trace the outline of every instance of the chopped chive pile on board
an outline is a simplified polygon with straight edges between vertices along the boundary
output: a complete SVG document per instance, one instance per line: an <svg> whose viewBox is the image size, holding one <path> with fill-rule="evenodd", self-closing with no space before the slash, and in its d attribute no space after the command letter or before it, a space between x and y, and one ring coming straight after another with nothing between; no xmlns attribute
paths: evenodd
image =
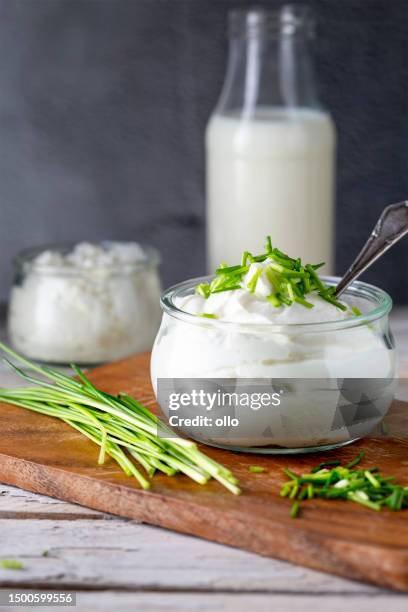
<svg viewBox="0 0 408 612"><path fill-rule="evenodd" d="M280 496L294 500L290 512L291 518L296 518L300 511L300 502L314 498L333 499L340 499L357 503L375 511L380 511L384 506L393 511L398 511L408 508L408 487L396 484L394 476L383 476L377 467L354 469L364 457L364 451L362 451L350 462L344 466L337 460L324 462L315 467L308 473L304 473L299 475L288 469L283 470L290 480L281 487Z"/></svg>

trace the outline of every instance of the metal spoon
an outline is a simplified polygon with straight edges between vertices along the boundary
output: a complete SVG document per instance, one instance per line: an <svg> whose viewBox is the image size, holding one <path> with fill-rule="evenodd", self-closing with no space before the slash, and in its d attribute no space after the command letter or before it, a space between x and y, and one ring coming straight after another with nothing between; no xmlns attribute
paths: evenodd
<svg viewBox="0 0 408 612"><path fill-rule="evenodd" d="M356 279L393 245L405 235L408 233L408 200L402 202L390 205L384 209L371 234L368 240L352 264L336 287L335 294L338 298L355 279Z"/></svg>

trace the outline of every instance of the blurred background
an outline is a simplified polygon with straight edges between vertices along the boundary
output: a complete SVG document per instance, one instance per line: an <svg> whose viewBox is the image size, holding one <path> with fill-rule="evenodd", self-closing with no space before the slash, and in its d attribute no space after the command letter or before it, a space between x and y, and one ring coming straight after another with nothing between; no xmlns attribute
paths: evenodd
<svg viewBox="0 0 408 612"><path fill-rule="evenodd" d="M10 260L21 248L56 241L99 240L104 238L138 240L156 245L162 253L164 286L205 272L204 128L219 95L224 76L227 48L226 19L229 8L252 5L242 0L0 0L0 299L5 301L12 278ZM408 3L404 0L317 0L303 3L314 7L318 21L317 65L321 98L333 116L338 132L337 242L337 273L343 272L362 245L385 204L408 198ZM406 238L364 277L389 291L398 303L408 303L408 242ZM256 5L280 6L283 2L257 0Z"/></svg>

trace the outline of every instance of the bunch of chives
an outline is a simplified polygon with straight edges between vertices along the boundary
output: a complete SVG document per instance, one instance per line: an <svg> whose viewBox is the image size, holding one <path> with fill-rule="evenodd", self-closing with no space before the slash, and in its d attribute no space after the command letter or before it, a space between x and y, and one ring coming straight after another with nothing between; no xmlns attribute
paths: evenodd
<svg viewBox="0 0 408 612"><path fill-rule="evenodd" d="M342 310L347 310L346 306L337 300L335 296L335 287L326 285L316 272L324 263L302 265L301 258L295 259L273 246L269 235L266 240L265 252L259 255L253 256L249 251L244 251L240 264L229 266L223 264L216 270L214 279L209 283L200 283L196 288L196 292L206 298L215 293L241 289L244 278L249 270L252 263L267 263L265 273L273 291L267 298L274 308L284 305L291 306L295 301L307 308L313 308L313 304L306 299L306 295L316 292L326 301ZM261 268L249 281L247 288L251 293L255 292L257 283L262 272Z"/></svg>
<svg viewBox="0 0 408 612"><path fill-rule="evenodd" d="M317 497L327 499L341 499L357 503L375 511L380 511L384 506L393 511L397 511L408 508L408 488L394 483L395 477L391 476L382 476L377 467L365 469L354 469L364 456L363 450L354 460L344 466L337 460L322 463L312 469L310 473L298 475L287 469L283 470L290 480L282 486L280 496L294 500L291 509L291 518L297 518L300 508L300 502Z"/></svg>
<svg viewBox="0 0 408 612"><path fill-rule="evenodd" d="M58 418L80 432L100 447L98 463L103 465L106 455L111 456L128 476L134 476L145 490L150 487L149 479L158 471L170 476L181 472L199 484L205 484L212 478L216 479L225 487L237 496L240 492L237 480L229 470L199 451L195 443L177 436L149 410L134 398L125 393L115 396L97 389L76 365L71 366L78 379L74 379L48 366L35 364L16 353L4 344L0 343L0 348L31 371L40 374L45 380L36 378L22 370L6 359L7 363L23 378L37 386L12 389L0 389L0 400L36 412Z"/></svg>

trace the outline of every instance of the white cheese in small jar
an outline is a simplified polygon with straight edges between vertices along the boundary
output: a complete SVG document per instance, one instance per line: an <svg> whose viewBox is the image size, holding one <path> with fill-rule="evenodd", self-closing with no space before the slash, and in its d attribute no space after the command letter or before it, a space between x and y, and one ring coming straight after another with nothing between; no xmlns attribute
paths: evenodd
<svg viewBox="0 0 408 612"><path fill-rule="evenodd" d="M203 443L236 451L276 454L333 449L368 435L384 419L393 399L397 367L395 348L388 320L393 301L383 290L356 280L338 301L333 291L340 279L335 277L318 277L319 264L301 266L301 260L290 258L270 245L268 252L255 257L245 251L240 264L233 266L220 265L214 277L188 280L169 289L162 295L163 321L152 351L151 378L156 397L164 415L177 432ZM266 404L261 407L259 398L266 396ZM251 396L258 404L252 407Z"/></svg>
<svg viewBox="0 0 408 612"><path fill-rule="evenodd" d="M158 272L159 256L155 249L130 242L85 243L73 245L59 245L23 251L15 260L16 275L11 294L8 321L8 330L10 339L15 348L28 357L46 362L59 363L95 364L117 359L151 348L160 323L161 314L159 302L161 289Z"/></svg>

